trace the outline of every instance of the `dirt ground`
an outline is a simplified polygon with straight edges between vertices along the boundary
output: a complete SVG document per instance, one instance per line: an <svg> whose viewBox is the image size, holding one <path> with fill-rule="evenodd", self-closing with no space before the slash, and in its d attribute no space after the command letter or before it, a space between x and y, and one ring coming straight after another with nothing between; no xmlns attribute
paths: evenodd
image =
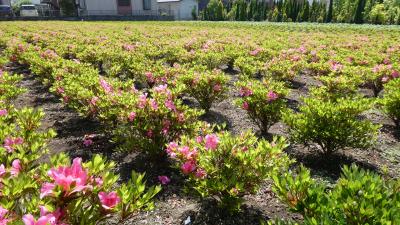
<svg viewBox="0 0 400 225"><path fill-rule="evenodd" d="M8 70L24 74L24 78L20 85L28 90L14 102L17 107L30 107L41 108L46 114L42 124L43 129L53 128L58 134L49 144L52 154L66 152L72 157L82 157L87 160L94 154L101 153L117 163L116 173L121 176L121 182L129 178L131 170L146 172L148 184L158 184L157 175L168 175L171 179L171 183L163 188L162 192L157 197L155 201L155 210L147 212L140 212L123 224L202 224L206 225L260 224L260 220L266 220L270 218L283 218L297 220L301 220L301 216L288 211L287 207L279 201L272 192L270 183L266 182L257 194L246 196L246 201L241 213L235 216L231 216L217 209L212 199L207 199L201 202L182 191L184 186L184 179L179 172L169 167L168 162L155 165L150 163L140 154L135 153L127 154L114 151L115 147L111 140L111 136L103 132L102 126L99 122L80 117L77 113L67 108L39 81L26 69L10 66ZM366 113L366 117L375 122L383 125L380 131L378 143L372 150L347 149L329 158L322 159L303 146L299 145L292 145L285 151L300 162L312 169L313 175L329 182L333 182L338 178L341 166L355 163L362 167L379 172L386 166L390 177L399 177L400 159L400 135L395 131L394 124L378 110L372 110ZM259 133L259 129L255 126L247 116L246 112L233 104L233 99L237 96L232 84L238 79L237 73L231 72L231 89L229 97L218 103L214 104L209 113L201 117L202 120L220 124L225 123L228 130L236 134L249 129ZM289 106L295 109L301 100L301 96L306 96L310 87L320 84L314 79L302 74L293 84L294 88L288 98ZM287 136L285 124L277 123L268 131L272 134ZM83 137L91 133L95 136L93 145L89 147L83 146ZM195 107L197 103L192 99L185 97L184 102ZM107 221L108 224L116 224L112 221Z"/></svg>

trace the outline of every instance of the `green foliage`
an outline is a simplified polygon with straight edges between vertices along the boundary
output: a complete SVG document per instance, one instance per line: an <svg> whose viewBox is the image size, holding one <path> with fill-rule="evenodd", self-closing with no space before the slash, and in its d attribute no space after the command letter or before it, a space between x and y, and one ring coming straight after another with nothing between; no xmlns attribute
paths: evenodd
<svg viewBox="0 0 400 225"><path fill-rule="evenodd" d="M170 143L167 149L168 153L176 161L176 167L181 168L182 172L189 177L189 185L202 197L215 197L221 207L235 213L239 210L245 194L254 193L258 190L261 184L274 173L286 170L291 160L281 151L287 146L283 138L274 138L273 142L269 143L264 140L257 141L257 138L250 132L244 133L236 137L227 132L223 132L216 134L209 134L195 138L184 136L180 139L179 144L175 143Z"/></svg>
<svg viewBox="0 0 400 225"><path fill-rule="evenodd" d="M294 141L308 145L315 144L320 152L327 154L331 154L336 151L345 147L366 148L374 144L377 138L377 132L380 125L374 125L369 121L360 119L361 113L372 108L372 101L357 96L351 97L346 97L334 98L323 89L317 89L312 92L310 97L303 99L304 104L300 106L299 113L290 112L284 114L283 118L285 123L289 126L291 137Z"/></svg>
<svg viewBox="0 0 400 225"><path fill-rule="evenodd" d="M74 16L76 10L75 1L71 0L60 0L59 3L62 13L67 16Z"/></svg>
<svg viewBox="0 0 400 225"><path fill-rule="evenodd" d="M285 98L288 93L288 89L284 87L284 83L271 80L264 80L261 82L257 80L245 80L247 81L237 82L236 84L239 94L240 98L235 101L236 105L245 109L247 113L253 122L255 122L260 129L264 134L268 133L268 129L275 123L279 121L281 117L283 112L287 110L286 102Z"/></svg>
<svg viewBox="0 0 400 225"><path fill-rule="evenodd" d="M22 81L22 76L20 75L11 75L7 72L2 71L0 67L0 102L6 105L10 104L11 100L15 99L18 95L22 94L25 90L17 86L18 82Z"/></svg>
<svg viewBox="0 0 400 225"><path fill-rule="evenodd" d="M132 171L132 176L128 183L124 183L117 191L118 195L121 196L121 203L119 207L121 219L126 219L130 215L135 212L141 209L151 210L154 208L154 204L152 200L156 194L161 191L161 186L151 186L146 192L146 184L143 180L145 174L140 174Z"/></svg>
<svg viewBox="0 0 400 225"><path fill-rule="evenodd" d="M194 98L199 102L201 108L207 112L208 112L211 107L213 103L221 100L225 97L228 90L228 86L227 85L229 81L229 77L219 70L215 69L211 71L205 69L198 68L200 69L190 70L184 75L179 77L178 81L183 83L185 86L185 93ZM203 72L196 72L198 71L205 71Z"/></svg>
<svg viewBox="0 0 400 225"><path fill-rule="evenodd" d="M15 0L17 1L12 1L12 6L11 4L14 14L15 12L18 16L20 12L20 9L21 5L25 5L28 4L26 5L32 4L32 1L30 0Z"/></svg>
<svg viewBox="0 0 400 225"><path fill-rule="evenodd" d="M285 174L274 176L274 191L282 201L283 201L295 212L301 213L304 217L304 221L302 224L310 225L323 224L332 224L332 220L336 224L396 224L400 222L400 196L399 192L400 184L399 180L387 180L375 173L358 168L354 164L350 167L344 166L341 177L331 189L327 185L312 179L308 170L302 167L296 172L290 171ZM273 224L287 224L284 222L279 222Z"/></svg>
<svg viewBox="0 0 400 225"><path fill-rule="evenodd" d="M383 106L383 108L387 115L391 118L392 118L395 123L397 127L400 127L400 79L398 78L391 81L384 86L384 97L380 101Z"/></svg>
<svg viewBox="0 0 400 225"><path fill-rule="evenodd" d="M226 11L223 4L221 0L210 0L210 1L207 5L207 6L202 13L204 15L202 15L204 20L218 21L222 21L225 20L226 16Z"/></svg>

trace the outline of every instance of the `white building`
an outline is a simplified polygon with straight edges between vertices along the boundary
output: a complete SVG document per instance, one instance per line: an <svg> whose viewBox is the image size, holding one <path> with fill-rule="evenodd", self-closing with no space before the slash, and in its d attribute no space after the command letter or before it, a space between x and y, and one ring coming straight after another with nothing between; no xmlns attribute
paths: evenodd
<svg viewBox="0 0 400 225"><path fill-rule="evenodd" d="M164 15L162 14L170 15L170 14L174 15L176 20L187 20L192 19L192 10L195 6L197 9L197 0L78 0L82 13L86 15Z"/></svg>

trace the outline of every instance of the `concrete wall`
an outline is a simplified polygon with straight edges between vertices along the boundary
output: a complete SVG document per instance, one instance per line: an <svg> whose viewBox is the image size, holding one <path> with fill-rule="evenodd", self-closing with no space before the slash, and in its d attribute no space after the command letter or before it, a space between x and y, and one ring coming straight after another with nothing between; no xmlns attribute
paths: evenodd
<svg viewBox="0 0 400 225"><path fill-rule="evenodd" d="M193 19L192 16L192 10L194 7L198 8L198 5L197 0L182 0L178 2L166 2L158 3L161 10L172 10L176 20L189 20Z"/></svg>
<svg viewBox="0 0 400 225"><path fill-rule="evenodd" d="M86 0L86 8L88 12L88 15L116 15L118 14L117 7L117 1L115 0Z"/></svg>
<svg viewBox="0 0 400 225"><path fill-rule="evenodd" d="M147 11L143 9L143 0L132 0L132 7L133 15L137 14L139 10L140 11ZM149 11L156 11L160 8L158 6L157 0L151 0L151 10ZM146 13L144 12L139 12L142 13Z"/></svg>

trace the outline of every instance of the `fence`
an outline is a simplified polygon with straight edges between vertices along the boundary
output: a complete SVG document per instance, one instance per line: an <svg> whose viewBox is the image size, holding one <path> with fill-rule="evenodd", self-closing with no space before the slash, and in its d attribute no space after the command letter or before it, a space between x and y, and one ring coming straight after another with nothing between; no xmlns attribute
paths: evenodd
<svg viewBox="0 0 400 225"><path fill-rule="evenodd" d="M127 12L122 13L115 10L81 10L78 12L74 12L67 15L59 10L50 10L45 8L37 8L38 16L27 17L16 14L12 17L7 17L0 18L0 20L174 20L174 11L170 10L134 10Z"/></svg>

